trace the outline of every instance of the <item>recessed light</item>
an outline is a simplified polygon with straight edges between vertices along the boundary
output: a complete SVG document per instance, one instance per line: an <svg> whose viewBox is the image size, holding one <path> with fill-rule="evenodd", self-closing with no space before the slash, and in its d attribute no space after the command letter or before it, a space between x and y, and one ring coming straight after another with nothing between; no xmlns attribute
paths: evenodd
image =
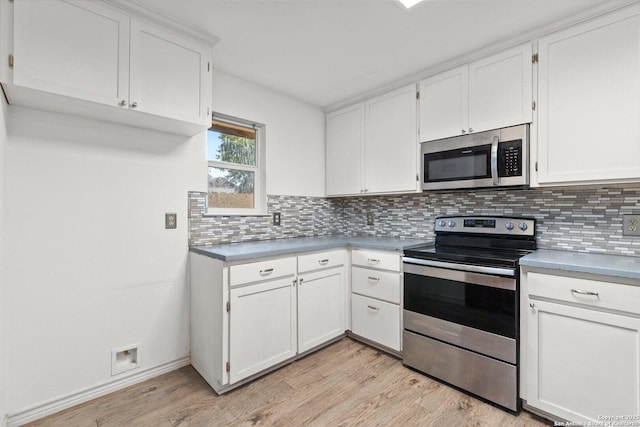
<svg viewBox="0 0 640 427"><path fill-rule="evenodd" d="M423 0L399 0L407 9L412 7L413 6L422 1Z"/></svg>

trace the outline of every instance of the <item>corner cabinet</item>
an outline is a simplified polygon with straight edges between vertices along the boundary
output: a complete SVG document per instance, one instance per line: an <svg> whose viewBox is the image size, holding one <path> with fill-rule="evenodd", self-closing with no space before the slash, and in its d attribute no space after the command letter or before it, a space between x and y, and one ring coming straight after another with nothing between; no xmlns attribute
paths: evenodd
<svg viewBox="0 0 640 427"><path fill-rule="evenodd" d="M532 174L532 184L547 185L622 183L640 180L640 51L640 6L636 5L543 37L539 41L539 63L537 159L532 169L539 172Z"/></svg>
<svg viewBox="0 0 640 427"><path fill-rule="evenodd" d="M328 196L417 192L418 188L417 102L415 85L410 85L391 92L327 114L326 119L326 191Z"/></svg>
<svg viewBox="0 0 640 427"><path fill-rule="evenodd" d="M577 273L573 274L554 270L527 268L522 272L522 328L521 355L522 361L521 396L525 401L525 408L550 418L581 423L604 423L622 416L638 416L640 409L640 312L637 302L640 298L640 283L620 283L614 278ZM629 420L637 422L637 417Z"/></svg>
<svg viewBox="0 0 640 427"><path fill-rule="evenodd" d="M419 82L420 102L420 142L428 141L526 123L532 122L533 77L532 72L532 45L527 43L428 78Z"/></svg>
<svg viewBox="0 0 640 427"><path fill-rule="evenodd" d="M223 393L295 359L301 355L322 347L345 334L345 304L347 288L343 273L347 262L346 249L333 250L262 259L250 262L225 262L199 254L190 253L191 337L191 363L216 392Z"/></svg>
<svg viewBox="0 0 640 427"><path fill-rule="evenodd" d="M181 31L175 31L129 13L127 9L100 2L61 0L49 0L45 2L29 1L2 2L2 13L13 17L11 24L2 29L2 51L12 58L0 75L11 104L77 115L101 120L181 134L192 135L210 127L211 57L212 46Z"/></svg>

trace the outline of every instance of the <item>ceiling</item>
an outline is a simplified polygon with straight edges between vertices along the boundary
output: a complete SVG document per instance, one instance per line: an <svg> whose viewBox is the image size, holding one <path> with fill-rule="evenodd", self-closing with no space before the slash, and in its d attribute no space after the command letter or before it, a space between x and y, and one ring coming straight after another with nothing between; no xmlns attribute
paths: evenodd
<svg viewBox="0 0 640 427"><path fill-rule="evenodd" d="M592 8L613 8L630 0L427 0L407 10L394 0L131 0L197 29L213 34L221 39L214 49L214 68L235 76L267 87L320 107L335 105L418 74L425 70L546 25L569 18Z"/></svg>

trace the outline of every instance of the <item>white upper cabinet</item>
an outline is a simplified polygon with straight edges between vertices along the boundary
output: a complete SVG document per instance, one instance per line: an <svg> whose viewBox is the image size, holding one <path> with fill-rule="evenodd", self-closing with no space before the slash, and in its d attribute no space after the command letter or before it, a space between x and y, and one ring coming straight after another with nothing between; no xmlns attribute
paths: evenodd
<svg viewBox="0 0 640 427"><path fill-rule="evenodd" d="M13 84L42 91L114 106L122 99L129 99L129 19L126 15L90 2L76 3L61 1L19 1L14 3L14 57Z"/></svg>
<svg viewBox="0 0 640 427"><path fill-rule="evenodd" d="M138 21L131 21L131 64L130 79L131 83L130 98L131 104L136 103L139 110L148 113L194 123L203 122L210 126L206 93L203 89L208 89L207 79L211 76L209 58L203 46L195 41L180 37L153 25Z"/></svg>
<svg viewBox="0 0 640 427"><path fill-rule="evenodd" d="M528 43L501 52L471 63L428 78L420 82L420 141L427 141L532 122L532 45Z"/></svg>
<svg viewBox="0 0 640 427"><path fill-rule="evenodd" d="M415 177L418 171L417 160L417 134L416 85L410 85L328 114L326 121L326 190L328 196L345 195L417 192L418 182Z"/></svg>
<svg viewBox="0 0 640 427"><path fill-rule="evenodd" d="M532 184L547 185L587 184L637 181L640 177L640 88L640 7L636 6L552 34L539 40L538 132L537 151L538 174L532 174Z"/></svg>
<svg viewBox="0 0 640 427"><path fill-rule="evenodd" d="M362 171L362 154L364 138L364 103L359 103L328 114L326 118L326 195L337 195L356 194L361 192L363 176Z"/></svg>
<svg viewBox="0 0 640 427"><path fill-rule="evenodd" d="M379 193L417 191L418 182L416 176L418 169L416 160L418 147L417 138L417 117L416 85L410 85L366 101L365 128L365 173L364 192L369 193Z"/></svg>
<svg viewBox="0 0 640 427"><path fill-rule="evenodd" d="M46 1L18 1L3 5L3 13L13 13L13 28L3 28L3 50L13 57L13 68L1 72L10 104L19 105L187 135L192 135L210 127L211 69L211 46L198 39L188 37L186 32L173 31L131 16L127 10L98 2L67 0L50 0Z"/></svg>
<svg viewBox="0 0 640 427"><path fill-rule="evenodd" d="M420 141L429 141L466 133L468 128L468 66L466 65L437 75L421 81L419 85L420 99Z"/></svg>

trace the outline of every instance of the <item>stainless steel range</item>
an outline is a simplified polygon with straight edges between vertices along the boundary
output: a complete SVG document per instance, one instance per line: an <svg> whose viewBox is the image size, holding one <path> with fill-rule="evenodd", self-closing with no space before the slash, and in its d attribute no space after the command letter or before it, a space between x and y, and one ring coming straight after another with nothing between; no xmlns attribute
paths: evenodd
<svg viewBox="0 0 640 427"><path fill-rule="evenodd" d="M436 236L435 245L406 250L404 258L403 364L469 392L514 412L520 411L521 402L518 396L519 286L519 258L536 249L534 219L524 218L476 216L437 217L435 226Z"/></svg>

